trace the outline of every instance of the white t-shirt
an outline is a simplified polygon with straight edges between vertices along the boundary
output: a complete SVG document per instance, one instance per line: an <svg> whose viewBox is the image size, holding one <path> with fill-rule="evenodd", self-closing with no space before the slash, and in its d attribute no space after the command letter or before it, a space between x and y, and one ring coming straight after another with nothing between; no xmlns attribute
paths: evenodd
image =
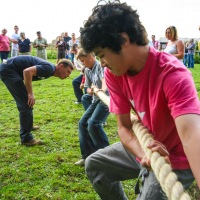
<svg viewBox="0 0 200 200"><path fill-rule="evenodd" d="M13 39L18 40L20 37L20 35L15 33L11 35L11 39ZM12 41L12 49L14 49L18 50L18 44L14 44Z"/></svg>

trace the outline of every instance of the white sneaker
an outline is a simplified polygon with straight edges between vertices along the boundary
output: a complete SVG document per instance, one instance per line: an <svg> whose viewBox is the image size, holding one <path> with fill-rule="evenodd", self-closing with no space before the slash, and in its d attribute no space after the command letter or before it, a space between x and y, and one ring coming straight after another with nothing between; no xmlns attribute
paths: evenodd
<svg viewBox="0 0 200 200"><path fill-rule="evenodd" d="M82 102L76 101L76 102L73 103L77 104L82 104Z"/></svg>
<svg viewBox="0 0 200 200"><path fill-rule="evenodd" d="M84 166L85 162L85 159L80 159L79 161L75 162L75 166L76 165Z"/></svg>
<svg viewBox="0 0 200 200"><path fill-rule="evenodd" d="M103 122L102 125L104 127L108 125L107 122Z"/></svg>

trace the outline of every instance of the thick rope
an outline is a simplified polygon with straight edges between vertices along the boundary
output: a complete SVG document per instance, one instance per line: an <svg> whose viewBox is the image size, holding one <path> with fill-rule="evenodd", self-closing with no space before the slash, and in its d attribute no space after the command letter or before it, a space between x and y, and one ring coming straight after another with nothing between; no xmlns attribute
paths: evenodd
<svg viewBox="0 0 200 200"><path fill-rule="evenodd" d="M178 180L177 176L172 170L171 166L165 160L163 156L162 156L157 152L152 152L152 150L147 147L148 145L153 139L152 135L149 133L148 129L144 127L137 117L135 115L131 114L131 119L133 123L133 124L132 128L144 152L148 159L150 159L151 165L152 170L153 170L156 177L160 184L162 189L165 193L169 200L191 200L191 199L188 194L184 191L184 189L182 185ZM94 91L103 102L108 106L110 101L109 97L102 92L97 90L99 89L95 88L94 87Z"/></svg>

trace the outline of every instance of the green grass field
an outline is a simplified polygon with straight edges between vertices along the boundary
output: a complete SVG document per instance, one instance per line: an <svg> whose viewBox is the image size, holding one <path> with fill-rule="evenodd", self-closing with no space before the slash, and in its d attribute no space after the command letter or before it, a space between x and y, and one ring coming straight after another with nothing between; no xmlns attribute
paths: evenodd
<svg viewBox="0 0 200 200"><path fill-rule="evenodd" d="M40 130L33 132L36 138L42 139L46 144L42 146L32 147L21 146L19 138L19 123L18 112L14 101L4 84L0 81L0 144L1 148L0 155L0 200L47 200L51 199L56 200L98 200L99 198L94 191L85 174L83 167L75 166L74 162L81 158L77 128L78 121L84 112L82 105L78 105L74 104L75 98L72 86L72 79L80 74L75 70L69 79L61 80L54 77L41 81L33 82L33 88L36 101L34 108L34 124L40 126ZM108 124L105 128L111 144L118 141L116 120L114 115L110 114L107 120ZM136 199L134 192L135 179L123 182L124 188L129 199ZM200 65L196 65L192 71L199 96L200 96ZM195 182L189 191L192 198L196 200L198 194ZM50 61L55 62L55 60Z"/></svg>

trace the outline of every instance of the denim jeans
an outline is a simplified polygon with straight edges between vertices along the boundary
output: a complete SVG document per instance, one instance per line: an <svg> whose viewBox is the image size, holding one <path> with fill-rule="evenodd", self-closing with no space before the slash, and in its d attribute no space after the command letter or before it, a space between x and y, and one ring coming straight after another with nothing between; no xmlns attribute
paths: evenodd
<svg viewBox="0 0 200 200"><path fill-rule="evenodd" d="M74 54L72 53L70 53L70 59L73 64L74 62Z"/></svg>
<svg viewBox="0 0 200 200"><path fill-rule="evenodd" d="M106 134L103 128L102 124L107 118L109 114L109 109L102 101L98 100L96 101L90 105L80 120L78 125L78 129L80 146L82 157L84 159L97 150L101 148L103 148L109 145L109 142Z"/></svg>
<svg viewBox="0 0 200 200"><path fill-rule="evenodd" d="M28 100L28 96L26 88L24 84L23 80L15 70L9 69L8 69L6 64L2 64L1 66L0 64L0 78L7 88L15 100L16 102L19 113L20 123L20 134L21 142L27 142L34 138L31 132L33 124L33 111L32 113L33 108L30 108L27 104Z"/></svg>
<svg viewBox="0 0 200 200"><path fill-rule="evenodd" d="M188 54L188 68L194 68L194 55L192 54Z"/></svg>
<svg viewBox="0 0 200 200"><path fill-rule="evenodd" d="M79 75L79 76L73 79L72 83L74 91L74 93L76 97L78 102L81 102L81 99L83 95L83 91L84 90L80 89L80 87L82 80L83 75Z"/></svg>
<svg viewBox="0 0 200 200"><path fill-rule="evenodd" d="M93 96L88 94L84 94L81 99L81 101L86 112L87 109L92 103Z"/></svg>
<svg viewBox="0 0 200 200"><path fill-rule="evenodd" d="M1 51L0 53L1 61L2 64L3 60L3 59L7 60L9 53L8 51Z"/></svg>
<svg viewBox="0 0 200 200"><path fill-rule="evenodd" d="M188 53L185 53L184 55L183 62L186 67L188 63Z"/></svg>

